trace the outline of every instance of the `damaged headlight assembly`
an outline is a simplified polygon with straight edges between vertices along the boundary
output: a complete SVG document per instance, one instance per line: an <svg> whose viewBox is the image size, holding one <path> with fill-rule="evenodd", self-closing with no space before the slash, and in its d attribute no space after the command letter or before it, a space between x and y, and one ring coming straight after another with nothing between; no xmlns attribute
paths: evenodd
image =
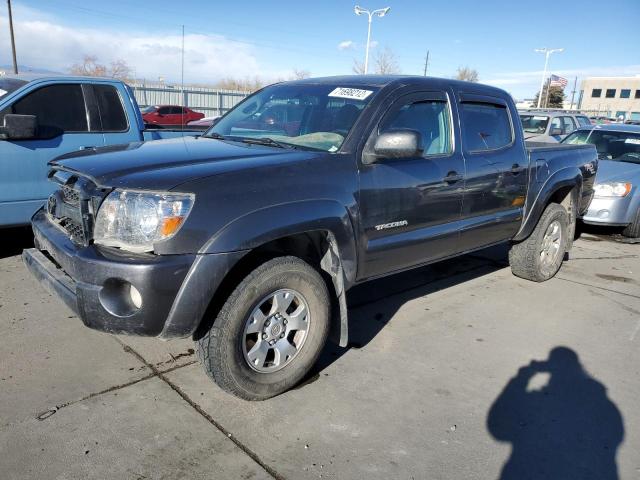
<svg viewBox="0 0 640 480"><path fill-rule="evenodd" d="M165 192L151 192L116 189L108 195L99 208L96 218L93 239L96 244L121 248L133 252L152 252L154 243L173 237L180 229L190 212L196 196L192 194Z"/></svg>

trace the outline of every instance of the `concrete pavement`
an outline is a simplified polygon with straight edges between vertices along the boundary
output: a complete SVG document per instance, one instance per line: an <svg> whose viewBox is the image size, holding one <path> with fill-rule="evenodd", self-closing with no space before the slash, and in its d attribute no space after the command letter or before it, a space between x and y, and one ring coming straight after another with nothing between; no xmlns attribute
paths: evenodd
<svg viewBox="0 0 640 480"><path fill-rule="evenodd" d="M196 361L190 340L164 342L154 339L112 336L88 330L55 299L49 296L28 275L17 255L0 259L0 465L3 478L408 478L498 478L507 463L505 474L519 466L535 473L542 445L563 445L544 468L556 473L570 465L602 474L618 468L620 478L640 478L640 349L640 246L621 243L607 236L583 235L555 279L538 285L511 276L503 248L495 248L357 287L349 296L352 340L348 349L329 346L306 384L266 402L246 402L227 395L210 382Z"/></svg>

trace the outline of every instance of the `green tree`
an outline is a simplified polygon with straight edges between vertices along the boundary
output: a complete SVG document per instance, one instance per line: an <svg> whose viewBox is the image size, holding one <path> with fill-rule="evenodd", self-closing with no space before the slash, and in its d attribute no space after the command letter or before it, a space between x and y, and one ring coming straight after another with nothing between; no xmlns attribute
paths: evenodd
<svg viewBox="0 0 640 480"><path fill-rule="evenodd" d="M556 86L552 86L548 88L546 83L543 88L542 95L541 108L562 108L565 97L564 91L562 87ZM531 106L531 107L536 108L538 103L538 99L540 92L538 92L535 97ZM548 89L548 96L547 93L547 87Z"/></svg>

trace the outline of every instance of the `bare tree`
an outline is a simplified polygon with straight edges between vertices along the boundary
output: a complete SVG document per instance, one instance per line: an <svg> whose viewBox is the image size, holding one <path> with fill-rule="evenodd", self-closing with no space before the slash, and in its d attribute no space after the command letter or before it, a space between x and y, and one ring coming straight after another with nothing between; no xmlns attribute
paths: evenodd
<svg viewBox="0 0 640 480"><path fill-rule="evenodd" d="M132 70L124 60L120 59L110 63L110 71L109 73L111 77L119 79L125 81L129 81L132 77Z"/></svg>
<svg viewBox="0 0 640 480"><path fill-rule="evenodd" d="M471 82L478 82L478 71L467 66L464 67L459 67L456 74L455 79L460 80Z"/></svg>
<svg viewBox="0 0 640 480"><path fill-rule="evenodd" d="M83 59L82 63L74 64L70 69L70 73L74 75L98 77L111 77L126 81L131 79L132 70L122 58L110 63L110 68L98 62L98 58L93 55L85 55Z"/></svg>
<svg viewBox="0 0 640 480"><path fill-rule="evenodd" d="M375 65L375 74L397 74L401 72L395 53L388 47L386 47L382 50L377 52L373 61ZM354 59L353 62L352 71L356 74L364 74L364 63Z"/></svg>
<svg viewBox="0 0 640 480"><path fill-rule="evenodd" d="M75 64L70 68L70 72L75 75L86 76L107 76L107 69L105 65L99 64L96 56L92 55L85 55L82 62L83 63Z"/></svg>
<svg viewBox="0 0 640 480"><path fill-rule="evenodd" d="M364 63L359 61L358 60L354 58L353 60L353 64L352 69L353 73L360 75L364 74Z"/></svg>
<svg viewBox="0 0 640 480"><path fill-rule="evenodd" d="M395 53L388 47L385 47L382 51L378 51L375 58L376 72L378 74L397 74L401 72L399 65L397 61Z"/></svg>
<svg viewBox="0 0 640 480"><path fill-rule="evenodd" d="M303 79L308 78L312 75L310 73L308 70L300 69L294 69L293 73L291 77L292 80L299 80Z"/></svg>
<svg viewBox="0 0 640 480"><path fill-rule="evenodd" d="M221 89L233 90L246 91L252 92L258 90L264 86L265 86L265 82L257 76L253 77L247 77L243 79L239 79L231 77L228 77L217 82L215 86Z"/></svg>

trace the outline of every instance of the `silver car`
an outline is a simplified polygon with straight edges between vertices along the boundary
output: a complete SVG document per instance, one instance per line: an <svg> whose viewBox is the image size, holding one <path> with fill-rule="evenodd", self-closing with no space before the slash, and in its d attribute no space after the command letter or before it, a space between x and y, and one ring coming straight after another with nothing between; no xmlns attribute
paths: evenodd
<svg viewBox="0 0 640 480"><path fill-rule="evenodd" d="M542 110L536 110L534 111L519 111L519 114L524 132L524 136L526 141L550 143L555 143L559 142L576 129L583 126L590 126L592 121L585 115L560 111Z"/></svg>
<svg viewBox="0 0 640 480"><path fill-rule="evenodd" d="M595 195L583 219L584 223L599 225L624 226L623 235L636 238L640 236L640 125L610 124L581 128L569 135L563 142L569 144L582 144L587 143L595 145L599 156L599 165L594 189Z"/></svg>

